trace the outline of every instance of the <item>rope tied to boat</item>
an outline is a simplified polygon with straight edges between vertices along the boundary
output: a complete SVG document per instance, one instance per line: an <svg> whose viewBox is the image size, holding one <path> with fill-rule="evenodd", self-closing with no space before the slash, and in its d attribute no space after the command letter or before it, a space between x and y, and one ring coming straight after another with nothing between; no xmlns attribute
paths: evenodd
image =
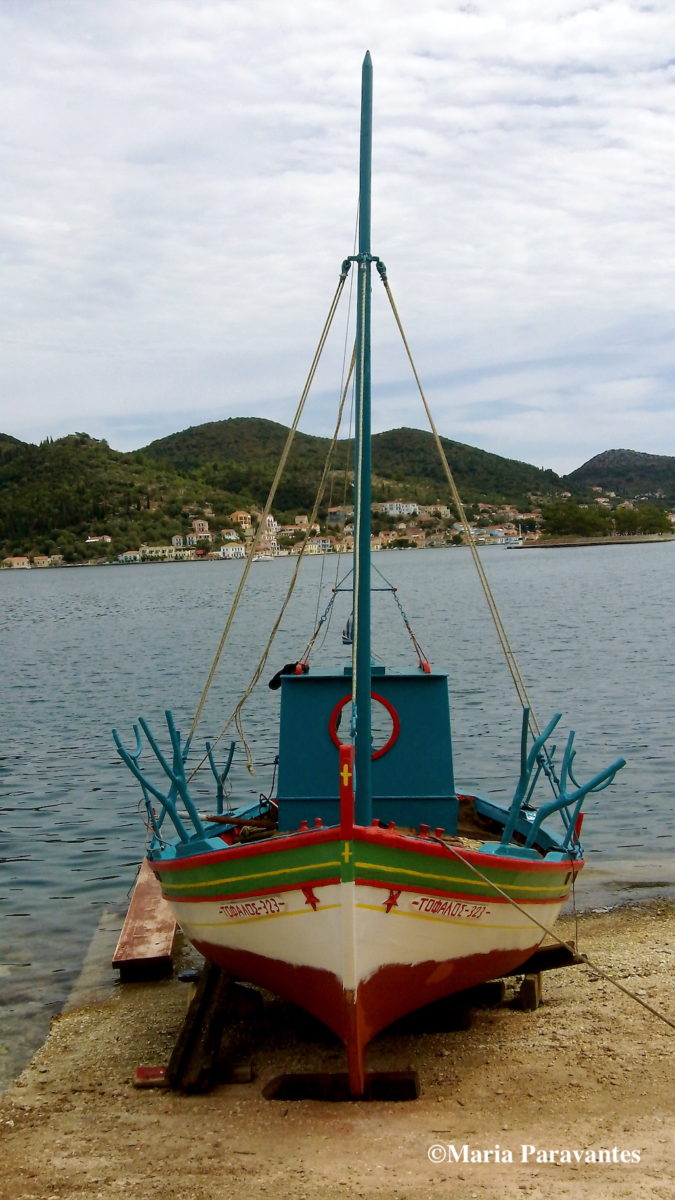
<svg viewBox="0 0 675 1200"><path fill-rule="evenodd" d="M398 590L376 566L375 569L376 572L387 586L401 615L405 628L408 633L418 658L419 668L426 673L430 673L431 669L430 660L422 648L398 595Z"/></svg>
<svg viewBox="0 0 675 1200"><path fill-rule="evenodd" d="M561 946L569 950L571 946L549 927L545 925L525 909L521 905L481 871L454 847L445 842L440 837L434 836L431 839L456 858L478 877L534 924ZM605 972L592 960L586 954L580 954L581 964L587 966L600 977L615 987L644 1008L672 1029L675 1029L675 1022L614 979Z"/></svg>
<svg viewBox="0 0 675 1200"><path fill-rule="evenodd" d="M305 406L332 323L342 294L349 269L349 263L347 259L342 265L341 273L310 367L305 383L262 514L260 518L230 610L190 727L189 738L193 736L197 728L233 623L236 612L246 585L260 535L263 531L283 475L300 419ZM301 551L301 555L309 535L310 523ZM224 729L217 740L223 736Z"/></svg>
<svg viewBox="0 0 675 1200"><path fill-rule="evenodd" d="M533 738L541 735L541 730L530 700L526 685L507 635L505 627L481 560L452 471L449 464L414 361L408 340L392 293L384 266L378 268L413 374L443 469L449 485L453 501L462 523L477 572L507 665L522 707L529 709Z"/></svg>
<svg viewBox="0 0 675 1200"><path fill-rule="evenodd" d="M211 744L213 748L221 741L233 722L241 739L246 759L246 766L249 773L254 774L252 753L242 724L242 710L258 683L265 668L269 654L294 591L302 562L313 524L315 523L338 438L345 404L355 363L355 355L353 354L341 397L334 431L328 450L307 528L285 596L263 651L244 692L221 730ZM190 782L209 756L205 754L194 767L189 777ZM270 508L273 498L272 494L267 502ZM231 625L232 612L227 625ZM300 659L300 666L306 660Z"/></svg>

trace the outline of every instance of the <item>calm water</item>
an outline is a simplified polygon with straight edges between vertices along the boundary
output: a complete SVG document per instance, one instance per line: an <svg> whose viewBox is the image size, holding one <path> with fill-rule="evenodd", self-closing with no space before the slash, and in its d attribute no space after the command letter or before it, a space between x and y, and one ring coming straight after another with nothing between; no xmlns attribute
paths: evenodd
<svg viewBox="0 0 675 1200"><path fill-rule="evenodd" d="M46 1033L50 1017L61 1008L104 910L123 909L146 840L137 787L115 754L109 729L116 724L131 742L131 723L142 713L159 732L165 707L173 708L180 728L188 729L242 565L216 562L0 573L0 643L2 647L3 732L0 755L0 1080L8 1080ZM577 729L577 775L587 778L622 753L629 762L611 789L589 798L584 833L588 864L577 893L577 904L594 908L671 890L673 839L675 627L675 544L507 552L488 548L483 559L540 721L562 710L561 730ZM436 669L447 670L451 680L457 784L502 797L512 794L518 754L519 716L512 688L467 550L382 553L374 562L395 584L413 627ZM278 696L264 685L280 665L298 657L329 596L337 564L330 558L308 560L246 721L260 769L254 779L240 766L232 771L236 790L255 796L270 785ZM214 736L250 677L291 573L291 559L257 564L199 729ZM391 596L377 598L384 612L373 647L389 665L416 664ZM331 666L345 661L340 635L349 602L342 595L322 648L313 661Z"/></svg>

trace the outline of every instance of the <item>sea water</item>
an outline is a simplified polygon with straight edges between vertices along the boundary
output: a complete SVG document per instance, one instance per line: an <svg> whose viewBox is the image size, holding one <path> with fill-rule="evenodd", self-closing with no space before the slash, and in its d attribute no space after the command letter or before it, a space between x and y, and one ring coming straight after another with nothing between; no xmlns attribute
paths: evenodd
<svg viewBox="0 0 675 1200"><path fill-rule="evenodd" d="M133 747L132 723L141 715L161 734L167 707L184 733L189 728L242 571L242 563L215 562L0 572L2 739L0 746L0 1084L10 1079L40 1041L68 994L102 914L123 913L147 837L137 785L116 754L110 734L113 725ZM576 730L575 776L584 781L621 754L629 761L612 787L587 799L583 834L588 862L575 894L578 907L607 907L636 897L672 893L675 678L675 543L542 550L479 551L541 726L558 710L564 714L554 740L562 746L570 728ZM394 585L411 626L435 669L448 672L452 705L456 785L507 801L513 793L519 756L520 710L468 550L382 552L374 557L374 653L389 666L416 669L416 656L388 584ZM239 752L230 777L236 796L254 799L272 788L279 695L266 682L283 664L299 658L338 586L334 606L320 627L312 658L317 667L345 664L350 652L340 636L351 607L346 560L328 556L308 559L281 623L256 692L244 710L245 732L255 755L256 775L250 775ZM217 736L252 677L295 568L294 558L256 563L205 705L198 739ZM203 772L196 783L200 808L210 808Z"/></svg>

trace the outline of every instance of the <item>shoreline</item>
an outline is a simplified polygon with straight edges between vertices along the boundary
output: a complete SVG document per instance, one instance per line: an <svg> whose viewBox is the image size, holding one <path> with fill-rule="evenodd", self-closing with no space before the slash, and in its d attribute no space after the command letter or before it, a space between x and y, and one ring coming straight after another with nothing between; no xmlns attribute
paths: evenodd
<svg viewBox="0 0 675 1200"><path fill-rule="evenodd" d="M651 535L635 535L600 537L556 539L551 539L528 542L524 541L521 545L509 548L516 549L526 549L575 548L595 546L620 545L653 544L671 542L675 540L675 534L655 534Z"/></svg>
<svg viewBox="0 0 675 1200"><path fill-rule="evenodd" d="M184 1016L188 989L175 978L148 984L117 984L103 996L81 976L81 987L54 1023L45 1043L0 1099L3 1166L0 1200L111 1200L127 1189L139 1200L155 1200L178 1183L182 1200L245 1200L281 1191L291 1200L353 1196L428 1200L440 1192L484 1197L557 1196L586 1200L647 1195L666 1200L672 1183L672 1092L668 1073L673 1031L584 965L546 974L543 1005L534 1013L506 1005L473 1010L471 1028L382 1033L370 1047L368 1070L414 1069L420 1074L421 1092L417 1101L332 1104L320 1101L269 1102L261 1097L264 1084L282 1072L344 1070L343 1051L330 1034L271 997L241 1035L241 1054L257 1068L253 1083L222 1084L209 1094L185 1096L161 1089L137 1090L130 1084L137 1065L164 1065ZM675 904L660 899L579 915L579 949L656 1009L669 1010L675 937ZM574 937L575 918L567 916L555 926L561 936ZM536 1158L541 1151L572 1152L572 1158ZM444 1158L431 1159L430 1148L441 1146ZM522 1162L521 1146L534 1147ZM597 1161L600 1149L611 1157Z"/></svg>
<svg viewBox="0 0 675 1200"><path fill-rule="evenodd" d="M636 535L578 538L573 537L531 541L524 540L521 544L508 546L497 542L494 546L478 542L478 548L525 550L530 549L573 548L615 545L657 544L675 541L675 533L669 534ZM68 563L6 567L0 565L0 571L40 570L45 571L105 566L163 566L175 563L246 562L246 556L231 558L205 555L196 558L164 559L151 559L134 562L122 562L117 559L104 558ZM404 547L382 546L377 549L379 553L404 549L451 550L466 548L466 544L456 546L447 544L432 546L414 546ZM265 561L273 561L279 558L296 558L294 554L289 552L271 556ZM317 551L307 557L316 558L334 555L335 551Z"/></svg>

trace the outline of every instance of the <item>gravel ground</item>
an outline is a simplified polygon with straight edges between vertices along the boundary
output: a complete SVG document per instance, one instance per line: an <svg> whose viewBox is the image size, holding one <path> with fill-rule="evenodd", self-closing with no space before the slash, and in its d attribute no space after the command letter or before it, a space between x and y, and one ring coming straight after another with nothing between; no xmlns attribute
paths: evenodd
<svg viewBox="0 0 675 1200"><path fill-rule="evenodd" d="M304 1023L296 1011L269 997L242 1034L237 1056L256 1065L254 1082L221 1085L209 1094L191 1096L131 1086L136 1066L166 1064L186 1008L186 986L176 981L118 986L104 999L69 1010L54 1022L48 1041L0 1100L0 1200L112 1200L126 1194L144 1200L176 1194L183 1200L250 1200L281 1195L287 1200L386 1197L390 1200L445 1198L573 1197L577 1200L648 1196L653 1200L672 1198L674 1162L672 1060L673 1030L584 966L549 973L544 979L544 1004L532 1014L512 1006L517 983L511 983L505 1004L474 1009L470 1028L380 1035L369 1050L369 1070L416 1069L422 1091L417 1101L353 1103L265 1101L261 1087L280 1072L343 1070L342 1050L319 1026ZM645 906L583 916L579 924L579 948L633 992L672 1018L673 906L659 900ZM560 922L561 933L574 936L570 922Z"/></svg>

